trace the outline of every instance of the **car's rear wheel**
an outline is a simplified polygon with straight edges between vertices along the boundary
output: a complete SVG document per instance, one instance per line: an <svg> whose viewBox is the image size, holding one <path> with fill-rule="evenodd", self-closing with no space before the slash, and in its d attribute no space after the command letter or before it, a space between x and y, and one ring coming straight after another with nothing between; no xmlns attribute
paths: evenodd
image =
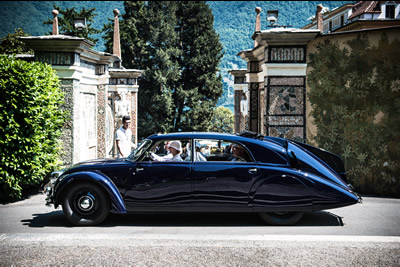
<svg viewBox="0 0 400 267"><path fill-rule="evenodd" d="M302 217L303 216L303 212L262 212L264 213L259 213L260 217L267 223L273 225L284 226L293 225L297 223Z"/></svg>
<svg viewBox="0 0 400 267"><path fill-rule="evenodd" d="M65 190L67 190L62 201L62 206L65 216L72 224L81 226L86 225L97 225L104 221L108 215L110 210L110 199L104 190L96 184L88 182L79 182L72 185Z"/></svg>

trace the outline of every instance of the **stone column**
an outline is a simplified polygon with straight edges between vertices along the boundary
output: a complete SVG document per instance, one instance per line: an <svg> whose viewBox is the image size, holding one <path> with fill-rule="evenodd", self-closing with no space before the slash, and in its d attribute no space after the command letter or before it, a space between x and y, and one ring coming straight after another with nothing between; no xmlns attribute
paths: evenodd
<svg viewBox="0 0 400 267"><path fill-rule="evenodd" d="M260 15L261 9L262 8L258 7L257 6L255 10L257 15L256 16L255 32L257 32L261 31L261 26ZM255 39L254 42L254 47L258 46L258 43Z"/></svg>
<svg viewBox="0 0 400 267"><path fill-rule="evenodd" d="M316 17L317 23L317 29L320 30L321 34L323 31L323 15L322 13L323 7L320 3L319 5L317 5Z"/></svg>
<svg viewBox="0 0 400 267"><path fill-rule="evenodd" d="M106 158L106 152L107 154L106 147L106 109L107 101L106 96L107 98L106 91L107 93L106 87L104 84L101 84L97 85L97 108L98 112L97 117L97 158Z"/></svg>
<svg viewBox="0 0 400 267"><path fill-rule="evenodd" d="M113 54L117 56L121 59L120 39L119 28L119 22L118 18L119 12L118 8L113 10L114 18L114 26L113 45Z"/></svg>
<svg viewBox="0 0 400 267"><path fill-rule="evenodd" d="M234 76L234 86L233 84L234 90L234 132L239 133L245 130L248 130L247 124L248 116L248 96L247 94L248 90L248 86L246 81L246 77L247 69L243 69L239 70L230 70L229 73Z"/></svg>
<svg viewBox="0 0 400 267"><path fill-rule="evenodd" d="M52 13L54 17L53 20L53 24L52 35L59 35L58 22L58 20L57 15L59 14L58 10L52 10Z"/></svg>
<svg viewBox="0 0 400 267"><path fill-rule="evenodd" d="M262 119L262 114L260 114L260 102L261 100L260 95L260 91L264 89L264 84L261 69L261 62L257 61L251 61L247 64L249 65L248 71L249 69L249 102L248 100L249 106L249 121L248 126L249 124L249 130L255 132L260 132L262 127L260 126Z"/></svg>

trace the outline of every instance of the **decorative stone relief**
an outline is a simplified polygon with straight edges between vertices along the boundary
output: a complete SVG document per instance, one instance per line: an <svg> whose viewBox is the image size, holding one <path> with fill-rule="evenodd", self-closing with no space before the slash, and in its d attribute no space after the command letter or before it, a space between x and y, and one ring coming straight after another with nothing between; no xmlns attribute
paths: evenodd
<svg viewBox="0 0 400 267"><path fill-rule="evenodd" d="M269 49L268 62L280 62L291 63L305 62L305 47L270 47Z"/></svg>
<svg viewBox="0 0 400 267"><path fill-rule="evenodd" d="M110 78L109 83L111 85L137 85L137 78Z"/></svg>
<svg viewBox="0 0 400 267"><path fill-rule="evenodd" d="M250 83L250 115L249 113L250 119L250 131L258 132L258 118L259 120L258 111L259 113L258 105L259 97L259 92L258 87L259 89L259 83Z"/></svg>
<svg viewBox="0 0 400 267"><path fill-rule="evenodd" d="M115 102L115 113L118 118L121 118L126 115L129 115L131 111L131 107L130 103L127 99L127 92L122 92L118 95L120 95L120 99Z"/></svg>
<svg viewBox="0 0 400 267"><path fill-rule="evenodd" d="M264 121L267 134L271 136L282 137L297 140L303 142L306 140L305 131L305 77L270 77L266 79L267 90L266 117Z"/></svg>
<svg viewBox="0 0 400 267"><path fill-rule="evenodd" d="M58 52L45 52L47 53L41 52L37 52L35 55L36 61L37 61L53 65L67 65L69 66L74 64L74 53Z"/></svg>
<svg viewBox="0 0 400 267"><path fill-rule="evenodd" d="M97 140L97 157L100 158L105 158L106 156L105 151L106 153L105 146L105 130L106 116L105 111L106 113L105 92L105 86L103 85L98 85L97 88L98 88L97 95L97 107L98 111L97 118L97 135L98 133Z"/></svg>
<svg viewBox="0 0 400 267"><path fill-rule="evenodd" d="M270 127L269 130L269 134L270 136L287 138L290 139L302 142L304 142L304 127Z"/></svg>
<svg viewBox="0 0 400 267"><path fill-rule="evenodd" d="M269 95L269 102L270 104L268 113L271 115L284 114L299 114L299 115L303 114L304 105L303 100L303 89L305 88L299 87L288 86L286 87L271 87Z"/></svg>

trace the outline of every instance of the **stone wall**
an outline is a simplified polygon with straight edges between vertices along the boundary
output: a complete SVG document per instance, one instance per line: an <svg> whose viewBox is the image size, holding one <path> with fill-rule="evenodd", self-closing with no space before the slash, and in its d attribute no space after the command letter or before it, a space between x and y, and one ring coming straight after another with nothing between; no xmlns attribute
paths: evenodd
<svg viewBox="0 0 400 267"><path fill-rule="evenodd" d="M60 85L61 89L64 94L65 103L62 108L67 112L67 119L62 130L62 134L61 138L62 144L63 150L62 148L61 160L64 166L69 165L73 163L73 119L72 121L74 110L74 99L73 95L74 89L74 85L75 79L62 79Z"/></svg>
<svg viewBox="0 0 400 267"><path fill-rule="evenodd" d="M97 88L97 138L98 136L97 145L97 157L100 158L106 158L106 102L106 86L104 85L98 85Z"/></svg>

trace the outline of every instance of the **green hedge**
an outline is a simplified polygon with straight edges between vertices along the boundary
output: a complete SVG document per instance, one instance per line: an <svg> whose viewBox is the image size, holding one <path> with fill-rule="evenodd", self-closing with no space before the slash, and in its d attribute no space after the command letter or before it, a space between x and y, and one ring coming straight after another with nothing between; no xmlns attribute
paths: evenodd
<svg viewBox="0 0 400 267"><path fill-rule="evenodd" d="M400 43L399 39L389 42L387 36L383 34L378 44L371 46L367 36L363 35L346 42L347 47L342 49L335 43L328 41L318 44L316 53L310 55L310 65L313 69L308 76L308 83L310 87L309 98L313 109L312 113L317 129L315 140L319 146L336 153L344 158L349 179L359 193L400 197L400 63Z"/></svg>
<svg viewBox="0 0 400 267"><path fill-rule="evenodd" d="M3 201L21 198L24 191L40 184L44 178L58 163L58 156L61 146L59 139L65 118L65 112L59 107L64 103L64 98L59 86L59 79L54 70L49 65L37 62L26 62L9 55L1 55L0 60L0 197Z"/></svg>

